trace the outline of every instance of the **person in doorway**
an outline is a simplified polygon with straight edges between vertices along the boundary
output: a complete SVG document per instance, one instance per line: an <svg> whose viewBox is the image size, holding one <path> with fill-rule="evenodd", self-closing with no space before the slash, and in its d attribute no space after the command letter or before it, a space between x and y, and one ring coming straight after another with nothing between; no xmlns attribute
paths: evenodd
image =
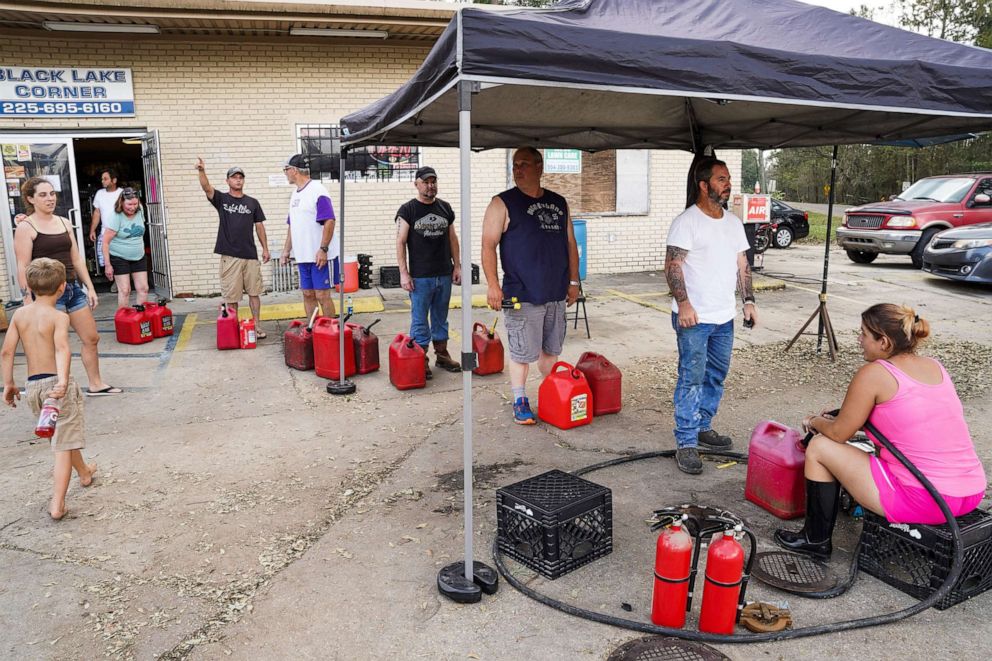
<svg viewBox="0 0 992 661"><path fill-rule="evenodd" d="M410 336L424 349L427 379L432 378L427 351L429 343L433 341L437 366L450 372L461 372L461 365L452 359L447 349L448 339L448 312L452 285L461 283L458 239L454 227L455 216L450 204L437 197L438 181L436 171L430 167L421 167L416 171L415 182L417 196L401 206L396 215L397 229L396 245L401 287L410 294L411 318Z"/></svg>
<svg viewBox="0 0 992 661"><path fill-rule="evenodd" d="M693 173L696 190L696 201L672 221L667 240L665 273L673 301L672 324L676 333L679 358L677 383L674 391L676 460L679 469L690 474L699 474L703 470L697 447L726 451L732 447L732 440L711 429L722 396L724 380L729 370L733 343L736 311L735 287L739 285L744 301L744 318L751 322L757 321L750 268L745 253L749 247L741 219L723 208L731 193L731 177L725 162L710 158L700 160Z"/></svg>
<svg viewBox="0 0 992 661"><path fill-rule="evenodd" d="M283 164L283 170L289 183L296 186L291 198L287 222L289 226L280 260L280 264L287 264L291 250L297 261L306 318L310 317L319 302L323 316L335 316L335 309L330 292L331 285L340 283L339 244L334 239L335 217L330 197L323 185L311 179L309 162L303 154L295 154Z"/></svg>
<svg viewBox="0 0 992 661"><path fill-rule="evenodd" d="M68 335L69 317L55 307L66 289L65 268L61 262L48 258L39 258L30 262L25 271L26 281L36 299L34 304L19 309L14 314L0 353L4 383L4 402L14 408L21 395L14 379L14 358L18 343L23 346L28 372L26 395L34 416L38 416L47 397L58 400L59 413L51 443L55 456L52 497L48 511L53 520L61 520L67 513L65 500L73 469L77 472L81 486L87 487L92 484L97 465L86 463L81 452L84 446L83 404L79 386L70 377L71 354Z"/></svg>
<svg viewBox="0 0 992 661"><path fill-rule="evenodd" d="M510 358L510 373L514 422L529 426L537 422L526 395L526 381L531 363L536 362L542 375L547 376L562 350L565 334L565 309L576 301L579 293L579 257L567 201L560 195L542 187L543 157L537 149L526 146L513 154L512 169L515 187L492 198L483 219L482 262L488 285L487 302L492 309L500 310L506 297L515 297L520 303L520 310L506 309L504 315ZM501 285L497 275L497 246L504 273Z"/></svg>
<svg viewBox="0 0 992 661"><path fill-rule="evenodd" d="M102 188L94 195L92 204L93 208L89 233L89 239L94 245L99 267L104 268L106 265L104 253L102 249L103 241L103 232L106 220L116 213L116 205L122 191L118 186L118 175L114 169L109 168L101 171L100 175Z"/></svg>
<svg viewBox="0 0 992 661"><path fill-rule="evenodd" d="M262 247L262 263L269 263L270 256L264 224L265 216L259 201L244 193L245 172L238 166L228 168L227 175L228 192L216 191L208 180L203 159L198 157L196 166L201 187L210 203L215 207L220 218L214 252L220 256L220 276L222 295L225 301L236 313L243 294L247 294L258 338L263 339L268 336L260 327L260 297L264 290L260 263L253 235L253 228Z"/></svg>
<svg viewBox="0 0 992 661"><path fill-rule="evenodd" d="M81 357L88 380L86 394L92 396L122 393L122 389L107 384L101 377L98 352L99 335L92 311L98 304L98 300L68 219L54 215L58 196L49 180L40 177L32 177L21 186L21 194L29 215L16 229L14 243L17 266L17 278L26 304L34 299L26 276L26 269L31 261L40 257L48 257L61 262L66 269L66 288L56 304L56 308L68 314L71 326L81 341Z"/></svg>
<svg viewBox="0 0 992 661"><path fill-rule="evenodd" d="M137 305L143 305L147 300L149 291L144 239L145 231L145 215L136 191L131 188L125 188L119 196L112 215L105 216L103 222L101 251L103 256L105 276L117 285L118 308L129 306L132 278L133 280Z"/></svg>
<svg viewBox="0 0 992 661"><path fill-rule="evenodd" d="M832 534L838 510L840 485L862 506L894 523L939 524L946 520L930 494L887 449L875 456L846 443L868 421L911 461L939 492L956 518L974 510L983 499L987 483L985 471L975 451L961 403L949 374L937 360L916 355L918 344L931 334L929 324L910 307L879 303L862 312L859 342L866 365L860 368L849 385L842 405L836 416L825 413L805 417L803 430L816 433L806 451L804 471L806 480L806 520L800 532L779 529L774 533L775 542L789 550L827 559L832 553Z"/></svg>

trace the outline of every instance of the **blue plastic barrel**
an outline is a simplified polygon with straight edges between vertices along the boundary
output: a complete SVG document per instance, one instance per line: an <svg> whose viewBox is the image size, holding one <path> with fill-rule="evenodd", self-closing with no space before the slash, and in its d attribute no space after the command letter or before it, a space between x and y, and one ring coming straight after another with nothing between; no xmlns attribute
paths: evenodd
<svg viewBox="0 0 992 661"><path fill-rule="evenodd" d="M587 272L586 247L587 245L587 221L583 219L573 219L573 229L578 249L579 261L579 276L580 280L585 280Z"/></svg>

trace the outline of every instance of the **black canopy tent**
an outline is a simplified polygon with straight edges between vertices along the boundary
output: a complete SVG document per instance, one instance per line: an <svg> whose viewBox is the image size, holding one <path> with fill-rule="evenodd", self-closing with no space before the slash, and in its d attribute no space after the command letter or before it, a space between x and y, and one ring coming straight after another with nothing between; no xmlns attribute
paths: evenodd
<svg viewBox="0 0 992 661"><path fill-rule="evenodd" d="M461 208L460 233L463 256L472 254L470 151L524 146L584 149L686 149L698 155L706 148L772 148L907 140L992 129L992 51L926 37L793 0L695 0L563 0L551 9L496 12L474 7L462 7L417 72L398 91L342 119L342 150L374 144L460 147ZM472 371L463 372L465 580L472 581ZM462 262L462 356L467 368L472 358L471 259ZM341 228L344 222L344 186L342 182ZM788 51L779 47L787 34Z"/></svg>

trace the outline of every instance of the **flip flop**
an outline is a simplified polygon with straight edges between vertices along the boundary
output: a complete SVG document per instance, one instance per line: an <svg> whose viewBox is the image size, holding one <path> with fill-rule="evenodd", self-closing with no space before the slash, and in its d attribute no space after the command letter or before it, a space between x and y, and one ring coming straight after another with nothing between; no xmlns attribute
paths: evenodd
<svg viewBox="0 0 992 661"><path fill-rule="evenodd" d="M123 389L109 385L101 389L94 391L88 388L84 393L88 396L101 396L117 394L123 393Z"/></svg>

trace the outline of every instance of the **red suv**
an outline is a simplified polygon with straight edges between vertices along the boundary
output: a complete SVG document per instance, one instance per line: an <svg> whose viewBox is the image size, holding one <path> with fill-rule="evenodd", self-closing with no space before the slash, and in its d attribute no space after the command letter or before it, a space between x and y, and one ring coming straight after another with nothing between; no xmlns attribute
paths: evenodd
<svg viewBox="0 0 992 661"><path fill-rule="evenodd" d="M837 231L837 241L853 262L867 264L875 260L878 254L908 254L917 268L922 266L923 251L936 233L942 230L983 222L992 222L992 172L981 172L930 177L921 179L901 194L886 202L866 205L846 210L844 223Z"/></svg>

